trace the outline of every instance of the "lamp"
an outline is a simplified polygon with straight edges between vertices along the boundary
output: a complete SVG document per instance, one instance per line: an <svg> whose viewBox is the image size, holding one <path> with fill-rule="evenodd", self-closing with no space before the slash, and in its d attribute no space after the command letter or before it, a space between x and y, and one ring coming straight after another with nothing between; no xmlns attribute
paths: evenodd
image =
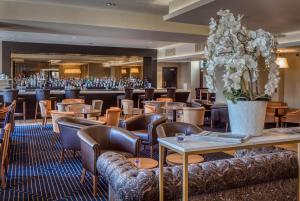
<svg viewBox="0 0 300 201"><path fill-rule="evenodd" d="M66 74L81 74L81 69L65 69L64 72Z"/></svg>
<svg viewBox="0 0 300 201"><path fill-rule="evenodd" d="M138 74L139 72L139 68L131 68L130 71L131 74Z"/></svg>
<svg viewBox="0 0 300 201"><path fill-rule="evenodd" d="M127 70L125 69L121 69L121 74L127 74Z"/></svg>
<svg viewBox="0 0 300 201"><path fill-rule="evenodd" d="M277 57L276 62L277 65L279 65L279 68L289 68L289 67L288 63L287 58L283 57Z"/></svg>

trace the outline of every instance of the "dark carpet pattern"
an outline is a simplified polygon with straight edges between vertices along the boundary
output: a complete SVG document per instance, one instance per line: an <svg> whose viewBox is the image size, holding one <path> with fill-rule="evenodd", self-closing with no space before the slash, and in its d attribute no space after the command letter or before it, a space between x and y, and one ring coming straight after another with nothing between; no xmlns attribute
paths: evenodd
<svg viewBox="0 0 300 201"><path fill-rule="evenodd" d="M67 152L65 162L62 164L59 163L60 153L60 144L58 141L54 146L52 143L52 139L53 135L52 126L48 126L42 130L39 125L32 125L28 126L17 126L13 135L13 144L11 152L9 169L7 181L7 186L5 190L1 189L0 192L0 200L6 201L11 200L58 200L62 201L67 200L107 200L107 186L103 180L99 179L98 185L99 193L97 197L93 197L92 192L92 185L91 178L88 174L85 182L83 186L79 180L82 168L80 155L78 152L74 158L73 156L73 152Z"/></svg>
<svg viewBox="0 0 300 201"><path fill-rule="evenodd" d="M78 151L74 157L72 151L67 151L64 163L59 163L61 146L59 141L53 145L53 135L52 126L48 125L41 130L40 125L29 125L27 126L16 126L12 139L12 147L7 182L7 186L4 190L0 188L0 201L6 201L23 200L30 201L34 200L38 201L43 200L75 201L96 200L107 200L108 194L108 186L101 177L98 182L98 196L93 198L92 191L92 179L88 173L84 184L80 184L80 177L82 168L81 161L81 157ZM205 161L221 159L231 157L223 153L204 155ZM149 157L149 150L143 150L141 155L145 157ZM158 160L157 147L154 156Z"/></svg>

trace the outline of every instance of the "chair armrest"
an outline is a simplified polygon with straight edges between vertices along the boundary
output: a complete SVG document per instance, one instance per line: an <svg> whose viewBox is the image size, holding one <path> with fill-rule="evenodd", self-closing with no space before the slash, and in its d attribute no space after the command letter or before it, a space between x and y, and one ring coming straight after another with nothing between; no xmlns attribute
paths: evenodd
<svg viewBox="0 0 300 201"><path fill-rule="evenodd" d="M158 126L163 123L164 123L169 119L165 116L162 117L152 122L148 125L148 132L150 139L151 143L153 144L157 143L157 135L156 130L157 126Z"/></svg>
<svg viewBox="0 0 300 201"><path fill-rule="evenodd" d="M126 120L124 120L120 121L120 126L125 129L131 131L145 129L144 125L145 125L144 115L139 115L135 116Z"/></svg>
<svg viewBox="0 0 300 201"><path fill-rule="evenodd" d="M113 150L117 150L122 151L133 154L134 156L138 156L138 155L140 151L140 145L141 143L139 137L126 130L121 128L114 127L111 129L110 138L110 149Z"/></svg>
<svg viewBox="0 0 300 201"><path fill-rule="evenodd" d="M83 168L84 168L90 172L94 175L98 174L97 173L96 164L97 159L101 152L100 144L95 140L91 137L87 135L79 130L77 133L78 136L80 140L81 151L82 159L82 164Z"/></svg>

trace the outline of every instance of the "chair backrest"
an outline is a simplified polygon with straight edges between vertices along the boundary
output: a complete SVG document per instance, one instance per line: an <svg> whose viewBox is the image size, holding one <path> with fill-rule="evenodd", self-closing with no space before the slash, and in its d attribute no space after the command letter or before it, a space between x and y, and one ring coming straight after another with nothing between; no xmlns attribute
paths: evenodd
<svg viewBox="0 0 300 201"><path fill-rule="evenodd" d="M80 93L80 89L65 89L65 98L68 99L75 99L79 98Z"/></svg>
<svg viewBox="0 0 300 201"><path fill-rule="evenodd" d="M153 100L154 98L154 88L146 88L145 91L145 100Z"/></svg>
<svg viewBox="0 0 300 201"><path fill-rule="evenodd" d="M129 115L133 114L134 103L133 100L126 99L122 99L121 102L123 113L125 115Z"/></svg>
<svg viewBox="0 0 300 201"><path fill-rule="evenodd" d="M102 111L103 101L104 100L92 100L92 108L95 109Z"/></svg>
<svg viewBox="0 0 300 201"><path fill-rule="evenodd" d="M47 117L49 114L52 108L50 107L52 107L51 104L51 100L42 100L38 102L40 103L39 104L42 118L43 117Z"/></svg>
<svg viewBox="0 0 300 201"><path fill-rule="evenodd" d="M204 120L205 108L203 107L196 108L194 107L184 107L183 110L183 122L192 124L200 126L203 126L204 124Z"/></svg>
<svg viewBox="0 0 300 201"><path fill-rule="evenodd" d="M167 90L167 97L173 99L171 100L175 101L176 91L176 87L168 87Z"/></svg>
<svg viewBox="0 0 300 201"><path fill-rule="evenodd" d="M286 103L278 101L269 101L267 105L267 113L273 113L276 111L271 107L281 106L285 106L286 104ZM279 115L283 115L285 114L285 110L281 109L279 109L278 112Z"/></svg>
<svg viewBox="0 0 300 201"><path fill-rule="evenodd" d="M56 133L60 133L59 130L58 124L57 121L59 117L65 117L70 116L68 117L73 117L75 116L74 112L61 112L54 110L53 110L49 113L51 113L53 128L53 131Z"/></svg>
<svg viewBox="0 0 300 201"><path fill-rule="evenodd" d="M106 125L110 126L114 126L118 127L121 113L121 109L119 108L111 108L106 110Z"/></svg>
<svg viewBox="0 0 300 201"><path fill-rule="evenodd" d="M154 105L146 104L144 106L144 113L147 114L151 114L156 113L156 109Z"/></svg>
<svg viewBox="0 0 300 201"><path fill-rule="evenodd" d="M162 113L165 111L161 108L166 105L166 102L158 101L145 101L145 105L150 105L155 107L155 113Z"/></svg>
<svg viewBox="0 0 300 201"><path fill-rule="evenodd" d="M37 89L35 90L36 96L36 101L38 102L42 100L49 100L50 98L50 89Z"/></svg>
<svg viewBox="0 0 300 201"><path fill-rule="evenodd" d="M12 103L13 101L17 99L19 90L17 89L6 89L8 90L4 90L3 95L3 102L6 103Z"/></svg>
<svg viewBox="0 0 300 201"><path fill-rule="evenodd" d="M165 102L173 102L173 99L171 98L157 98L156 101Z"/></svg>
<svg viewBox="0 0 300 201"><path fill-rule="evenodd" d="M10 140L11 130L11 124L9 123L5 125L4 130L4 134L3 141L1 145L1 155L2 153L1 160L2 158L1 162L1 165L2 167L5 166L7 160Z"/></svg>
<svg viewBox="0 0 300 201"><path fill-rule="evenodd" d="M159 125L156 129L158 137L162 138L167 137L174 137L176 133L183 133L188 135L191 134L196 134L202 132L202 129L192 124L181 122L172 122L170 123L164 123Z"/></svg>
<svg viewBox="0 0 300 201"><path fill-rule="evenodd" d="M64 99L63 98L62 103L67 104L73 104L80 103L84 103L86 102L82 99L68 98L69 99Z"/></svg>

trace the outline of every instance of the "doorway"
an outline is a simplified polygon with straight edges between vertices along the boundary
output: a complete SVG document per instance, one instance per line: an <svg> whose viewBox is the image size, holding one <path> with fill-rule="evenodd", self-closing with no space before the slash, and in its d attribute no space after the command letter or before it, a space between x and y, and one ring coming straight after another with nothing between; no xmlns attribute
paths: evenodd
<svg viewBox="0 0 300 201"><path fill-rule="evenodd" d="M163 73L162 86L163 88L172 87L176 87L177 89L177 68L173 67L163 67L163 71L162 75Z"/></svg>

